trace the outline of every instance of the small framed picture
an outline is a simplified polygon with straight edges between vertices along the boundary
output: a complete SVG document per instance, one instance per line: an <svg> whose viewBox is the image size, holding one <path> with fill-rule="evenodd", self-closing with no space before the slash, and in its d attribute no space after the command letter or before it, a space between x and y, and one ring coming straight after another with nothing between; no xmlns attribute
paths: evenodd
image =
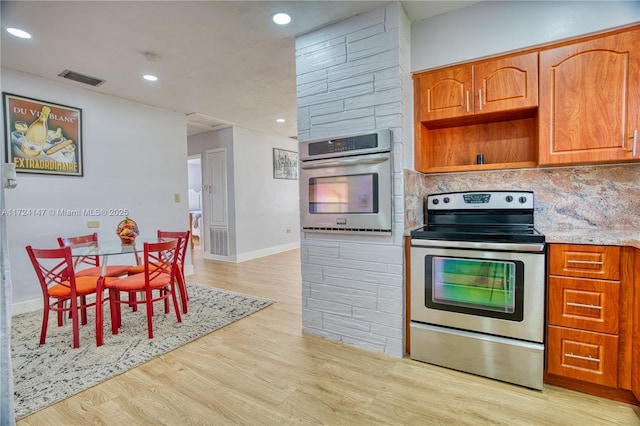
<svg viewBox="0 0 640 426"><path fill-rule="evenodd" d="M16 172L60 175L83 176L82 145L82 109L11 94L3 92L5 128L5 145L8 162L15 164Z"/></svg>
<svg viewBox="0 0 640 426"><path fill-rule="evenodd" d="M273 148L273 177L276 179L298 179L298 154L297 152L285 150L277 148Z"/></svg>

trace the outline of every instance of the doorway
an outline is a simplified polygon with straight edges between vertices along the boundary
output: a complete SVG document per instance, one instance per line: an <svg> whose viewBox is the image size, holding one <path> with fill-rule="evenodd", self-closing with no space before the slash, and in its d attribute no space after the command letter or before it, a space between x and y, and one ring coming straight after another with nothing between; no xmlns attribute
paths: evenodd
<svg viewBox="0 0 640 426"><path fill-rule="evenodd" d="M188 192L189 214L189 218L191 234L191 248L200 251L203 243L202 239L203 235L202 230L202 177L201 154L188 156Z"/></svg>

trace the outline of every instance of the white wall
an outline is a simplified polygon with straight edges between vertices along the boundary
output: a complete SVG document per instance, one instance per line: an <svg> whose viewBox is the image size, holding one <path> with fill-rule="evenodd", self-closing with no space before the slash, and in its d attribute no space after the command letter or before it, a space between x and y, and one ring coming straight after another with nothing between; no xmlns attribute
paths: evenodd
<svg viewBox="0 0 640 426"><path fill-rule="evenodd" d="M242 261L300 247L299 180L277 179L273 178L273 147L291 151L298 152L298 143L295 139L277 137L241 128L233 127L235 184L235 203L237 260Z"/></svg>
<svg viewBox="0 0 640 426"><path fill-rule="evenodd" d="M5 191L5 209L128 209L130 217L137 221L142 235L154 235L157 229L188 230L186 131L186 122L183 115L95 93L82 88L50 81L2 68L2 91L75 107L82 108L84 177L78 177L18 173L18 188ZM42 294L25 249L27 245L43 248L57 246L56 237L87 234L97 230L100 240L117 240L115 229L122 216L78 217L62 217L48 214L42 217L30 216L6 217L10 256L14 314L42 307ZM100 220L99 229L87 229L88 220ZM174 194L180 194L181 203L174 203ZM133 258L122 257L121 262L133 262Z"/></svg>
<svg viewBox="0 0 640 426"><path fill-rule="evenodd" d="M240 262L300 247L299 223L299 180L282 180L273 178L273 147L297 152L297 141L289 138L278 137L237 127L230 127L225 129L195 135L188 138L189 155L202 154L202 168L203 176L207 177L206 150L225 147L227 151L228 190L229 222L228 226L229 255L225 261ZM206 208L203 208L203 226L207 223ZM204 190L203 206L207 206L208 194Z"/></svg>
<svg viewBox="0 0 640 426"><path fill-rule="evenodd" d="M413 23L411 30L411 68L414 72L493 55L595 32L640 21L640 1L618 1L483 1L474 5L425 20Z"/></svg>

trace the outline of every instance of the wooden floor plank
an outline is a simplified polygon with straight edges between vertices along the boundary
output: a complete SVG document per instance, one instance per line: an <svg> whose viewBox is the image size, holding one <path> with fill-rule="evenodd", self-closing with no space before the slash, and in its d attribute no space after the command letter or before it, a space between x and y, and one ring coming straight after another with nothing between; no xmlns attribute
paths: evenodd
<svg viewBox="0 0 640 426"><path fill-rule="evenodd" d="M300 251L295 250L238 264L203 260L196 245L193 255L195 274L188 277L189 281L275 300L272 306L85 391L44 409L18 422L18 426L35 425L74 425L97 424L130 426L152 424L181 425L197 424L218 425L277 425L290 424L369 425L374 424L411 425L640 425L640 408L552 386L536 391L403 358L396 358L355 348L302 333Z"/></svg>

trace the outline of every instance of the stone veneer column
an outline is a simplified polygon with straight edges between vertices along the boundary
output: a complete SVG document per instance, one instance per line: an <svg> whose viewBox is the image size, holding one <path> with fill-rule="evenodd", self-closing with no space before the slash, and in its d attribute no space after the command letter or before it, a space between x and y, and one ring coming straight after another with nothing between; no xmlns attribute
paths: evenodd
<svg viewBox="0 0 640 426"><path fill-rule="evenodd" d="M400 4L396 2L296 38L296 58L299 141L326 138L387 128L392 130L393 140L394 219L392 236L378 236L305 233L301 236L303 332L371 350L397 356L404 355L404 264L403 260L404 198L403 168L405 159L412 156L411 115L411 80L409 72L410 24Z"/></svg>

